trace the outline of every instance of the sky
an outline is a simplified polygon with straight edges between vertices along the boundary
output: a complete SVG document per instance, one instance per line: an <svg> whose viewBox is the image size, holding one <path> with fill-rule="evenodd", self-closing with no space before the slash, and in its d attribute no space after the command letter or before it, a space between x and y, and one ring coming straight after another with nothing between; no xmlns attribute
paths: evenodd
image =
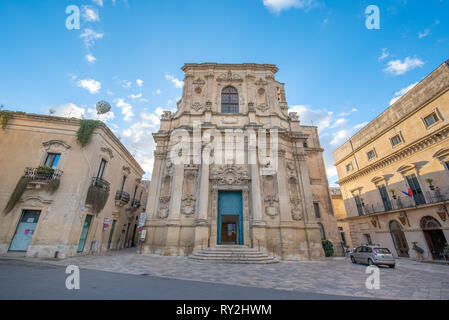
<svg viewBox="0 0 449 320"><path fill-rule="evenodd" d="M286 94L291 112L298 112L302 125L318 125L328 177L333 186L338 179L332 156L333 151L449 58L449 0L374 0L366 1L344 0L122 0L0 0L0 105L9 110L103 120L109 126L145 169L147 178L151 178L154 144L151 133L159 130L159 119L163 110L175 110L182 93L183 75L181 68L187 62L243 63L247 62L276 64L279 69L276 79L286 84ZM370 4L379 8L379 29L368 29L365 21L373 15L365 11ZM100 116L96 115L95 104L102 99L112 105L111 113ZM79 29L73 27L70 6L78 8L80 12Z"/></svg>

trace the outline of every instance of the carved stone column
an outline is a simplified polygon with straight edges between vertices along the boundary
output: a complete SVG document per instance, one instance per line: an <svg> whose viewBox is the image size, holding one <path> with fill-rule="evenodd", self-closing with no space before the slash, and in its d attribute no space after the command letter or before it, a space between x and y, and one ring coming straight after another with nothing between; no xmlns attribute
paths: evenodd
<svg viewBox="0 0 449 320"><path fill-rule="evenodd" d="M183 191L182 189L183 185L184 171L184 164L180 164L175 166L172 184L171 199L170 215L169 218L171 220L178 220L180 219L182 196Z"/></svg>
<svg viewBox="0 0 449 320"><path fill-rule="evenodd" d="M314 223L315 219L313 203L313 196L312 189L310 183L310 178L308 169L306 161L306 156L305 152L302 151L294 153L294 157L297 164L298 171L299 177L299 182L300 190L302 191L305 210L304 215L308 215L304 222Z"/></svg>
<svg viewBox="0 0 449 320"><path fill-rule="evenodd" d="M152 179L150 186L148 201L146 210L147 212L147 219L156 218L157 211L157 207L159 203L159 193L161 181L161 177L164 170L164 166L167 153L160 150L156 150L154 155L155 157L153 170Z"/></svg>
<svg viewBox="0 0 449 320"><path fill-rule="evenodd" d="M286 168L285 159L285 150L279 150L278 155L278 160L277 177L279 197L280 217L281 221L292 221L292 219L289 202L287 184Z"/></svg>
<svg viewBox="0 0 449 320"><path fill-rule="evenodd" d="M251 175L251 189L252 211L252 216L251 223L259 225L262 224L262 200L261 196L262 192L259 173L257 155L257 146L249 146L249 151Z"/></svg>
<svg viewBox="0 0 449 320"><path fill-rule="evenodd" d="M210 191L209 184L210 164L202 159L200 179L200 184L199 201L198 212L196 222L197 225L207 225L208 221L208 217L209 195ZM207 155L210 156L209 151L205 151L209 154Z"/></svg>

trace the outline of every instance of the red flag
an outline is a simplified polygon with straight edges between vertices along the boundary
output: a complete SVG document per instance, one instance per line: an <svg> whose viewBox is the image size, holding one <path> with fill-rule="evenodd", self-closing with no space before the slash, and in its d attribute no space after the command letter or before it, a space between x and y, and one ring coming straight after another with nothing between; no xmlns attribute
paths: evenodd
<svg viewBox="0 0 449 320"><path fill-rule="evenodd" d="M408 192L409 197L413 197L413 192L409 187Z"/></svg>

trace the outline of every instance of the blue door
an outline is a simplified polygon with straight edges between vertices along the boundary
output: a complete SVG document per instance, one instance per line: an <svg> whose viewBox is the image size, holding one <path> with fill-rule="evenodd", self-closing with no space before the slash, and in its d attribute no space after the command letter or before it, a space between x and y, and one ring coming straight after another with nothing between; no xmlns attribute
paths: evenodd
<svg viewBox="0 0 449 320"><path fill-rule="evenodd" d="M10 245L9 251L27 252L28 248L36 229L37 224L40 216L40 211L36 211L24 210L22 216L20 220L13 239Z"/></svg>
<svg viewBox="0 0 449 320"><path fill-rule="evenodd" d="M243 245L243 211L242 192L240 191L236 192L225 191L219 192L218 199L218 219L217 238L217 242L219 245L224 244L234 244Z"/></svg>

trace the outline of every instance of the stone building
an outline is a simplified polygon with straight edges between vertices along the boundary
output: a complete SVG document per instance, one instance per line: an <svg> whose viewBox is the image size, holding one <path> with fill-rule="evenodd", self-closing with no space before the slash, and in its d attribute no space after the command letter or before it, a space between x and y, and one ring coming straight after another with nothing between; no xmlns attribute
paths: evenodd
<svg viewBox="0 0 449 320"><path fill-rule="evenodd" d="M335 218L332 209L321 148L316 127L301 126L297 114L289 113L283 84L274 78L278 70L275 65L246 63L242 64L190 63L181 68L185 73L183 93L175 113L165 112L162 117L160 131L153 134L156 143L155 160L147 211L145 252L167 255L188 255L205 247L216 247L220 245L231 245L247 247L261 247L283 259L318 259L323 258L322 237L339 244Z"/></svg>
<svg viewBox="0 0 449 320"><path fill-rule="evenodd" d="M350 237L349 226L348 222L344 221L347 217L343 197L340 188L332 187L331 186L330 191L332 204L335 216L337 220L337 225L341 243L347 248L352 249L353 247L352 241Z"/></svg>
<svg viewBox="0 0 449 320"><path fill-rule="evenodd" d="M0 132L0 254L11 252L22 252L31 257L61 258L82 254L101 252L136 245L136 218L142 210L141 204L146 204L147 191L141 181L144 171L107 126L100 122L90 137L90 142L83 148L77 140L77 134L81 124L80 120L49 116L1 111L0 116L6 122Z"/></svg>
<svg viewBox="0 0 449 320"><path fill-rule="evenodd" d="M395 256L431 260L444 260L444 246L449 240L448 204L449 192L449 60L440 66L401 98L336 150L334 156L345 207L348 217L344 220L349 224L350 236L355 246L366 243L378 244L390 248ZM415 245L424 250L422 256L412 249Z"/></svg>

